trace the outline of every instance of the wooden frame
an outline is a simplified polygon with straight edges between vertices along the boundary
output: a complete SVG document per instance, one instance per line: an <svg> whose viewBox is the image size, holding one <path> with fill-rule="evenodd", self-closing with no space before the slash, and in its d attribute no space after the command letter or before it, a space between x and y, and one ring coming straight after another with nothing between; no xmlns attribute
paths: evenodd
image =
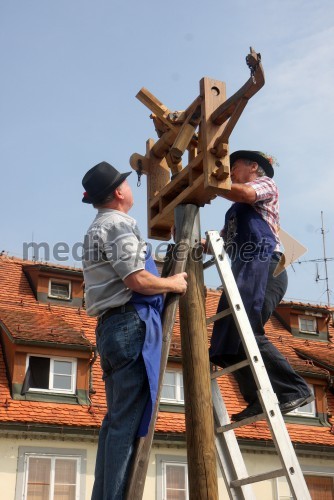
<svg viewBox="0 0 334 500"><path fill-rule="evenodd" d="M139 173L148 175L147 201L148 211L148 237L169 241L171 229L174 223L174 208L181 204L194 204L201 207L207 204L218 195L231 188L228 140L249 99L264 85L264 76L260 55L251 48L246 60L252 74L243 87L226 101L225 83L205 77L200 82L200 95L183 111L173 112L162 103L145 88L140 89L136 97L152 111L152 117L159 140L148 139L145 156L135 153L130 158L131 167ZM188 165L182 167L182 157L188 150Z"/></svg>

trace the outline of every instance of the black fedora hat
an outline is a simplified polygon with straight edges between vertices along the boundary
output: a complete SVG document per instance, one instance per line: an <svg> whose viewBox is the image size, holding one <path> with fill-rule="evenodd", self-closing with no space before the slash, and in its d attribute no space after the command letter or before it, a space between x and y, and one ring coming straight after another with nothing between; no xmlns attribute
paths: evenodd
<svg viewBox="0 0 334 500"><path fill-rule="evenodd" d="M239 150L230 155L230 165L232 166L235 161L239 159L247 159L253 161L257 163L261 166L268 177L272 178L274 175L273 163L275 163L274 158L259 151Z"/></svg>
<svg viewBox="0 0 334 500"><path fill-rule="evenodd" d="M82 180L82 184L85 190L84 196L81 202L92 204L101 202L123 182L132 172L121 173L115 168L107 162L103 161L90 169L85 175Z"/></svg>

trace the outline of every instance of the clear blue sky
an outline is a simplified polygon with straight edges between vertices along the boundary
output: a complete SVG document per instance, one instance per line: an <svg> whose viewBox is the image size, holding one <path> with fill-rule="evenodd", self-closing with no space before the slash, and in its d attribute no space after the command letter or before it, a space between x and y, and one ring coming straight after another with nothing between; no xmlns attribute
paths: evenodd
<svg viewBox="0 0 334 500"><path fill-rule="evenodd" d="M57 242L65 242L71 247L82 240L84 232L93 216L93 208L82 204L82 175L95 164L105 159L123 171L129 170L129 157L133 152L144 153L146 140L150 137L156 138L149 112L134 96L144 85L172 110L184 109L199 93L199 79L206 75L226 82L229 97L247 80L249 73L244 59L251 45L261 53L267 84L249 103L231 137L230 149L258 149L274 155L280 163L275 175L281 196L281 226L309 249L303 260L322 257L321 221L320 212L324 212L328 258L334 257L334 173L332 156L334 105L333 93L334 77L334 4L332 0L255 0L251 2L236 0L197 2L171 0L167 2L94 0L0 0L0 162L2 175L1 190L1 248L15 256L22 256L23 242L47 242L52 249ZM326 303L325 282L315 283L315 263L296 264L289 272L290 282L286 298ZM202 229L220 229L229 203L219 198L201 210ZM134 173L130 178L136 201L134 214L146 238L146 182L138 190ZM330 288L334 291L334 262L328 262ZM214 274L210 274L206 284L213 287L219 284ZM324 267L320 264L320 276L324 279ZM70 255L65 264L74 265Z"/></svg>

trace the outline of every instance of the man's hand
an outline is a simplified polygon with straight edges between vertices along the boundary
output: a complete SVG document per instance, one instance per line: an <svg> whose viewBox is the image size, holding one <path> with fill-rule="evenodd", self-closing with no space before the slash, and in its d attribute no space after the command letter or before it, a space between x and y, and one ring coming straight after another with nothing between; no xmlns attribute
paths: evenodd
<svg viewBox="0 0 334 500"><path fill-rule="evenodd" d="M140 293L144 295L151 295L172 292L172 293L185 294L187 289L187 284L186 280L187 276L186 272L179 273L169 277L164 278L158 277L145 270L139 270L131 274L124 279L124 282L127 287L132 290Z"/></svg>
<svg viewBox="0 0 334 500"><path fill-rule="evenodd" d="M178 293L183 295L186 293L187 289L187 280L186 282L187 275L185 272L181 272L183 273L176 274L166 279L170 280L171 284L174 289L172 290L174 293Z"/></svg>

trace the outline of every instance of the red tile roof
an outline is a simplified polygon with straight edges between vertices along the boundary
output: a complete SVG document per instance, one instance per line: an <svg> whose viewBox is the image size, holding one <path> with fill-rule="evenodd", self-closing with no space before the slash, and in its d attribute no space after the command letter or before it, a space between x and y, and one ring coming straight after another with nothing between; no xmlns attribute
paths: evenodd
<svg viewBox="0 0 334 500"><path fill-rule="evenodd" d="M95 345L95 319L88 317L83 309L42 304L38 303L22 270L22 266L31 263L2 256L0 260L0 318L15 340L32 340L66 345L70 343L82 348L88 348ZM68 404L12 400L10 392L2 349L0 349L0 424L7 424L25 425L30 428L35 425L50 425L65 429L82 429L86 428L97 431L106 410L103 381L98 359L93 366L93 388L95 393L91 395L91 406ZM332 343L310 342L292 336L274 316L266 326L266 334L288 359L293 366L305 375L323 377L327 383L328 371L317 366L308 360L303 360L295 351L299 352L304 356L325 361L333 366L334 349ZM287 427L294 442L304 444L315 444L326 446L334 446L334 434L330 427L305 425L288 423ZM156 426L156 433L184 434L185 430L184 414L160 411ZM217 380L222 388L229 413L238 412L245 404L231 375ZM269 432L264 421L237 430L238 437L247 439L270 440ZM170 354L174 357L181 358L180 327L177 315ZM215 314L220 292L208 289L206 303L208 316ZM328 392L328 409L334 414L334 395ZM329 327L333 334L333 326Z"/></svg>
<svg viewBox="0 0 334 500"><path fill-rule="evenodd" d="M85 346L92 349L93 346L86 337L83 330L80 330L69 323L52 308L48 308L40 305L36 308L32 308L23 304L18 311L17 308L11 309L7 307L0 307L0 314L1 322L10 333L11 336L15 341L19 341L61 344L68 345Z"/></svg>

